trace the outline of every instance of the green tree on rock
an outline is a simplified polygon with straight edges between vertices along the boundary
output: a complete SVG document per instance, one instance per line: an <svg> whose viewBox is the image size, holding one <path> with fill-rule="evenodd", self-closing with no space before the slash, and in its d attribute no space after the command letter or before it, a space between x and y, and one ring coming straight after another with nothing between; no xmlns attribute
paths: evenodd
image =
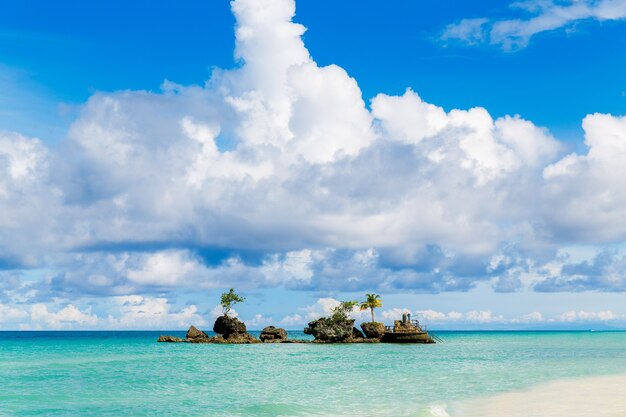
<svg viewBox="0 0 626 417"><path fill-rule="evenodd" d="M245 298L235 293L233 288L230 288L229 292L222 293L221 298L220 304L222 307L224 316L228 316L228 314L231 310L234 305L245 301Z"/></svg>
<svg viewBox="0 0 626 417"><path fill-rule="evenodd" d="M332 309L332 313L331 319L335 322L342 322L348 319L350 314L355 306L359 303L355 301L342 301L339 305Z"/></svg>
<svg viewBox="0 0 626 417"><path fill-rule="evenodd" d="M360 303L360 310L362 311L368 309L371 311L372 322L375 322L374 309L378 307L382 307L382 301L380 295L375 294L371 293L372 294L366 294L366 300Z"/></svg>

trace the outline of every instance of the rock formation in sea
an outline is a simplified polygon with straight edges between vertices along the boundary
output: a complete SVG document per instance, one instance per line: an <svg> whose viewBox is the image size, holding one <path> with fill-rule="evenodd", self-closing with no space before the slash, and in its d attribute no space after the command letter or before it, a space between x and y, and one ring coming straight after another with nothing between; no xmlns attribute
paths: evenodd
<svg viewBox="0 0 626 417"><path fill-rule="evenodd" d="M410 319L410 314L402 314L402 320L394 321L393 330L386 328L384 324L375 322L374 308L380 307L380 296L373 294L367 294L367 301L360 303L356 301L343 301L333 308L330 317L324 317L311 321L304 330L305 334L312 335L315 340L288 340L285 329L268 326L263 329L258 340L248 333L245 323L237 318L228 315L234 304L246 300L231 289L228 293L222 293L221 304L224 313L215 320L212 330L218 335L211 337L194 326L190 327L184 340L177 337L163 335L158 338L158 342L214 343L221 344L283 343L434 343L437 336L432 336L420 326L419 321ZM358 306L361 310L371 308L372 316L372 322L361 323L362 332L354 326L355 320L349 317Z"/></svg>
<svg viewBox="0 0 626 417"><path fill-rule="evenodd" d="M183 342L184 340L178 337L171 336L165 335L161 335L158 339L157 341L159 342L174 343Z"/></svg>
<svg viewBox="0 0 626 417"><path fill-rule="evenodd" d="M350 319L346 314L334 314L330 317L323 317L310 322L303 332L315 337L314 341L296 340L287 339L287 333L284 329L270 326L263 329L259 340L248 333L245 324L237 318L224 315L217 318L213 328L217 335L212 337L193 326L189 327L185 340L178 337L163 335L158 338L158 342L174 343L178 342L197 343L232 344L273 343L410 343L435 343L434 338L427 331L422 329L417 320L410 321L405 314L401 320L396 320L392 331L387 331L383 323L370 322L362 323L363 333L354 326L355 319Z"/></svg>
<svg viewBox="0 0 626 417"><path fill-rule="evenodd" d="M241 321L235 317L225 316L227 315L222 315L217 318L215 322L213 327L213 331L218 334L224 335L225 337L232 334L242 333L246 333L247 331L245 324Z"/></svg>
<svg viewBox="0 0 626 417"><path fill-rule="evenodd" d="M219 340L220 336L216 336L214 343L240 344L244 344L261 343L261 341L253 336L246 332L247 333L232 333L228 335L222 337L224 341L223 342Z"/></svg>
<svg viewBox="0 0 626 417"><path fill-rule="evenodd" d="M208 336L205 332L201 331L194 326L191 326L187 332L185 341L192 343L211 343L212 338Z"/></svg>
<svg viewBox="0 0 626 417"><path fill-rule="evenodd" d="M279 343L283 342L287 340L287 332L281 328L277 328L273 326L268 326L263 329L260 335L260 340L265 343Z"/></svg>
<svg viewBox="0 0 626 417"><path fill-rule="evenodd" d="M304 329L304 333L314 336L317 341L332 342L343 342L351 339L355 320L351 319L340 320L336 320L326 317L322 317L322 318L309 322L308 326Z"/></svg>
<svg viewBox="0 0 626 417"><path fill-rule="evenodd" d="M362 331L368 339L380 339L384 336L385 332L385 327L384 323L374 322L365 322L361 324Z"/></svg>
<svg viewBox="0 0 626 417"><path fill-rule="evenodd" d="M223 315L216 319L213 327L213 331L218 334L220 334L223 341L218 339L218 335L213 343L229 343L236 344L259 343L260 341L249 334L244 323L235 317Z"/></svg>
<svg viewBox="0 0 626 417"><path fill-rule="evenodd" d="M393 331L389 332L385 332L384 336L379 340L383 343L413 343L428 344L435 343L434 337L421 327L418 320L410 320L407 314L402 314L402 320L395 320L394 322Z"/></svg>
<svg viewBox="0 0 626 417"><path fill-rule="evenodd" d="M176 342L199 343L232 344L243 344L260 343L260 341L247 332L245 324L236 318L225 316L220 316L216 321L213 328L218 335L213 337L208 336L206 333L198 329L192 325L187 332L185 340L177 337L163 335L158 338L157 342Z"/></svg>

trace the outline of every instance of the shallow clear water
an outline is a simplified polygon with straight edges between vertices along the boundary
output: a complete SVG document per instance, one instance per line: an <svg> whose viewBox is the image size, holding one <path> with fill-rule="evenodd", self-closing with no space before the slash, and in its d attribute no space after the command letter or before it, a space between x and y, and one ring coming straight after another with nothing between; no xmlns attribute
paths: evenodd
<svg viewBox="0 0 626 417"><path fill-rule="evenodd" d="M197 416L301 416L310 415L426 416L429 406L522 389L550 380L626 373L626 332L439 332L445 343L432 345L357 344L351 345L276 344L266 345L209 345L156 343L156 338L163 333L184 336L184 332L0 332L0 415L5 416L131 416L174 415ZM305 338L300 332L290 332L290 337Z"/></svg>

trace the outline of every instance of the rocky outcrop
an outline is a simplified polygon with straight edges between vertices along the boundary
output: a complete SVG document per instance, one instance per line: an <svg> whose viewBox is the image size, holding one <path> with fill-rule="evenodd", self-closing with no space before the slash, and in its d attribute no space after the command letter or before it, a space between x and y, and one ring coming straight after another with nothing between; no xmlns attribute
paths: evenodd
<svg viewBox="0 0 626 417"><path fill-rule="evenodd" d="M163 335L158 338L158 342L176 342L199 343L234 344L241 344L260 343L260 341L246 332L246 328L244 323L235 318L231 318L226 316L220 316L213 327L221 335L210 337L204 332L192 325L187 332L185 339L172 336Z"/></svg>
<svg viewBox="0 0 626 417"><path fill-rule="evenodd" d="M257 339L248 333L232 333L224 337L225 343L236 344L244 344L261 343L261 341Z"/></svg>
<svg viewBox="0 0 626 417"><path fill-rule="evenodd" d="M352 339L364 339L365 337L363 333L355 327L353 327L352 332L352 336L351 334Z"/></svg>
<svg viewBox="0 0 626 417"><path fill-rule="evenodd" d="M204 332L199 330L195 326L191 326L187 332L185 341L192 343L210 343L211 338Z"/></svg>
<svg viewBox="0 0 626 417"><path fill-rule="evenodd" d="M405 315L403 315L403 320L394 320L394 333L412 333L416 332L420 330L415 325L411 323L406 319Z"/></svg>
<svg viewBox="0 0 626 417"><path fill-rule="evenodd" d="M347 319L345 320L334 320L330 318L324 317L311 322L310 322L304 330L305 334L313 335L317 341L340 342L350 339L353 333L354 320Z"/></svg>
<svg viewBox="0 0 626 417"><path fill-rule="evenodd" d="M362 327L363 332L368 339L378 339L382 338L385 333L385 327L384 323L372 322L366 322L361 324L361 329Z"/></svg>
<svg viewBox="0 0 626 417"><path fill-rule="evenodd" d="M260 335L260 340L265 343L278 343L283 342L287 340L287 332L281 328L277 328L273 326L268 326L263 329Z"/></svg>
<svg viewBox="0 0 626 417"><path fill-rule="evenodd" d="M177 337L165 335L161 335L158 339L157 342L174 343L183 342L183 339Z"/></svg>
<svg viewBox="0 0 626 417"><path fill-rule="evenodd" d="M253 343L259 343L260 341L248 333L245 324L237 318L224 315L217 318L213 327L214 332L220 334L221 336L216 337L214 343L246 344Z"/></svg>
<svg viewBox="0 0 626 417"><path fill-rule="evenodd" d="M229 335L233 334L246 333L247 331L245 324L241 321L235 317L231 317L223 315L216 319L213 327L213 331L218 334L224 335L225 339Z"/></svg>

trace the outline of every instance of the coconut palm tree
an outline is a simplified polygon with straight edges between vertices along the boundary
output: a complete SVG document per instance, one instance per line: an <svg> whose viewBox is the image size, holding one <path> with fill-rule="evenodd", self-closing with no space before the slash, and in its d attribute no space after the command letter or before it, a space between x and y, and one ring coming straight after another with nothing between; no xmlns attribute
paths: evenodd
<svg viewBox="0 0 626 417"><path fill-rule="evenodd" d="M380 295L375 294L366 294L366 300L360 303L360 309L362 311L368 309L370 309L372 317L372 322L375 322L374 309L378 307L382 307L382 301Z"/></svg>

